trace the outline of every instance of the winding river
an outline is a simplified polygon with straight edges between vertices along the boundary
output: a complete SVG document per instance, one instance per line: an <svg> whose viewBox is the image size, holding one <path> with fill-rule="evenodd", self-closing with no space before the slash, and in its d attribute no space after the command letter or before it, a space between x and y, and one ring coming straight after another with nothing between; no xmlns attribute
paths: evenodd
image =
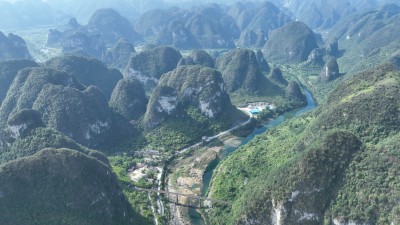
<svg viewBox="0 0 400 225"><path fill-rule="evenodd" d="M311 94L308 90L303 90L307 98L307 105L303 108L294 110L286 113L267 123L260 126L255 129L246 137L237 137L237 139L241 144L233 146L225 145L223 151L220 156L211 162L207 167L204 173L202 181L201 195L205 196L211 180L214 170L221 161L231 153L243 145L248 143L257 135L261 134L265 132L270 128L276 126L289 119L295 117L299 116L317 107ZM189 209L189 216L192 224L197 225L201 225L205 224L201 216L195 209Z"/></svg>

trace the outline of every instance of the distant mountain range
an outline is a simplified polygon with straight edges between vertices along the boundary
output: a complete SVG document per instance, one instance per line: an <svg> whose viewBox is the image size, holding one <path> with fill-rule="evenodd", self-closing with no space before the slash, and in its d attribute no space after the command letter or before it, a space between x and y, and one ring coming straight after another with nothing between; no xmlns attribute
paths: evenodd
<svg viewBox="0 0 400 225"><path fill-rule="evenodd" d="M218 206L202 211L211 224L300 225L318 224L333 225L400 224L400 163L400 91L400 6L398 0L340 0L334 1L312 0L272 0L268 2L226 1L196 4L192 1L106 0L97 1L37 0L5 2L0 0L0 30L20 30L45 25L49 30L46 44L31 52L27 49L37 47L16 34L0 32L0 224L60 224L141 225L154 224L154 218L166 225L172 210L162 215L156 209L156 195L132 191L128 171L145 163L163 169L162 180L172 169L167 165L184 163L181 158L192 160L184 167L193 167L199 180L205 173L198 164L208 160L219 163L218 152L206 153L207 158L199 157L196 151L179 151L193 145L219 147L232 141L229 135L240 136L258 126L279 116L285 117L285 122L269 129L221 160L213 174L206 196L233 203L222 207ZM158 188L155 172L149 169L135 185L148 188ZM318 105L315 110L292 118L294 110L307 104L310 92ZM43 62L36 62L34 52L45 53L53 49L60 50L60 55ZM269 105L256 116L243 113L241 106ZM137 156L138 151L148 151L159 153L157 160ZM227 139L208 139L228 133ZM172 179L179 183L180 175L172 175ZM201 187L187 185L194 190ZM180 5L171 7L174 2Z"/></svg>

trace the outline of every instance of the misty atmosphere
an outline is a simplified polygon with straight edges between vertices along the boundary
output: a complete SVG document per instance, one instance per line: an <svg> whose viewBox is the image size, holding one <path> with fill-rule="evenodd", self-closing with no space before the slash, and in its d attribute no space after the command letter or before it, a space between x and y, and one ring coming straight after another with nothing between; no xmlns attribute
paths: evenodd
<svg viewBox="0 0 400 225"><path fill-rule="evenodd" d="M395 225L400 224L400 0L394 0L154 0L0 0L0 225Z"/></svg>

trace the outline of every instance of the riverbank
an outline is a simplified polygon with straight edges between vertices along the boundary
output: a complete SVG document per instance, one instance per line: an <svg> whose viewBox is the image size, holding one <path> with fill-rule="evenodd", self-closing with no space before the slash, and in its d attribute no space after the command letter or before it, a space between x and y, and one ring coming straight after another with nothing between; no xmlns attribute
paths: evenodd
<svg viewBox="0 0 400 225"><path fill-rule="evenodd" d="M306 92L308 102L307 106L301 109L293 110L270 121L265 124L254 129L255 123L250 126L246 126L236 129L214 138L212 141L202 145L197 145L183 152L183 156L176 159L174 164L170 167L170 172L168 176L167 185L170 190L192 195L205 195L215 169L220 161L239 147L249 142L257 135L265 132L271 127L277 126L285 120L302 114L316 107L310 92ZM175 224L203 224L208 218L204 218L204 214L198 210L181 206L171 205L175 214L174 220ZM187 199L181 198L179 204L188 204Z"/></svg>

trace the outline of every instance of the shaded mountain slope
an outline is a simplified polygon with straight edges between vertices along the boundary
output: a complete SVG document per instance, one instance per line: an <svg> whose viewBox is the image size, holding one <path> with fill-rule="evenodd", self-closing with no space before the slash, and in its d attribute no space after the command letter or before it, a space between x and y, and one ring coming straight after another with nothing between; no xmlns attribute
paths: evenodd
<svg viewBox="0 0 400 225"><path fill-rule="evenodd" d="M120 80L117 84L112 94L110 101L110 106L113 110L129 120L137 119L144 115L147 105L148 101L145 95L145 91L141 83L137 80L133 78L125 78L127 79Z"/></svg>
<svg viewBox="0 0 400 225"><path fill-rule="evenodd" d="M310 53L313 49L318 48L317 42L313 31L309 28L302 22L292 22L287 24L281 28L274 30L271 34L270 38L264 46L263 51L264 55L268 62L281 63L297 63L305 61L308 57Z"/></svg>
<svg viewBox="0 0 400 225"><path fill-rule="evenodd" d="M107 50L102 59L105 63L111 67L117 68L122 70L122 69L126 68L127 65L130 59L136 52L133 44L127 40L122 38L110 49Z"/></svg>
<svg viewBox="0 0 400 225"><path fill-rule="evenodd" d="M14 60L0 61L0 105L3 100L6 96L8 90L17 74L19 70L29 67L36 67L39 65L38 64L31 60L21 59L19 60Z"/></svg>
<svg viewBox="0 0 400 225"><path fill-rule="evenodd" d="M86 224L140 224L140 218L136 216L128 202L125 198L115 176L108 165L94 158L76 151L65 149L46 149L32 156L19 159L5 164L0 167L0 210L1 214L0 223L5 224Z"/></svg>
<svg viewBox="0 0 400 225"><path fill-rule="evenodd" d="M82 57L78 56L61 56L48 60L44 65L47 67L53 68L62 71L64 71L74 76L78 81L87 86L92 85L96 86L102 90L107 99L109 99L114 88L119 80L123 78L122 74L118 70L114 69L110 69L105 66L101 61L91 58Z"/></svg>
<svg viewBox="0 0 400 225"><path fill-rule="evenodd" d="M12 33L8 34L8 36L4 35L0 30L0 60L21 59L30 59L32 58L27 47L25 42L20 36L12 34Z"/></svg>

